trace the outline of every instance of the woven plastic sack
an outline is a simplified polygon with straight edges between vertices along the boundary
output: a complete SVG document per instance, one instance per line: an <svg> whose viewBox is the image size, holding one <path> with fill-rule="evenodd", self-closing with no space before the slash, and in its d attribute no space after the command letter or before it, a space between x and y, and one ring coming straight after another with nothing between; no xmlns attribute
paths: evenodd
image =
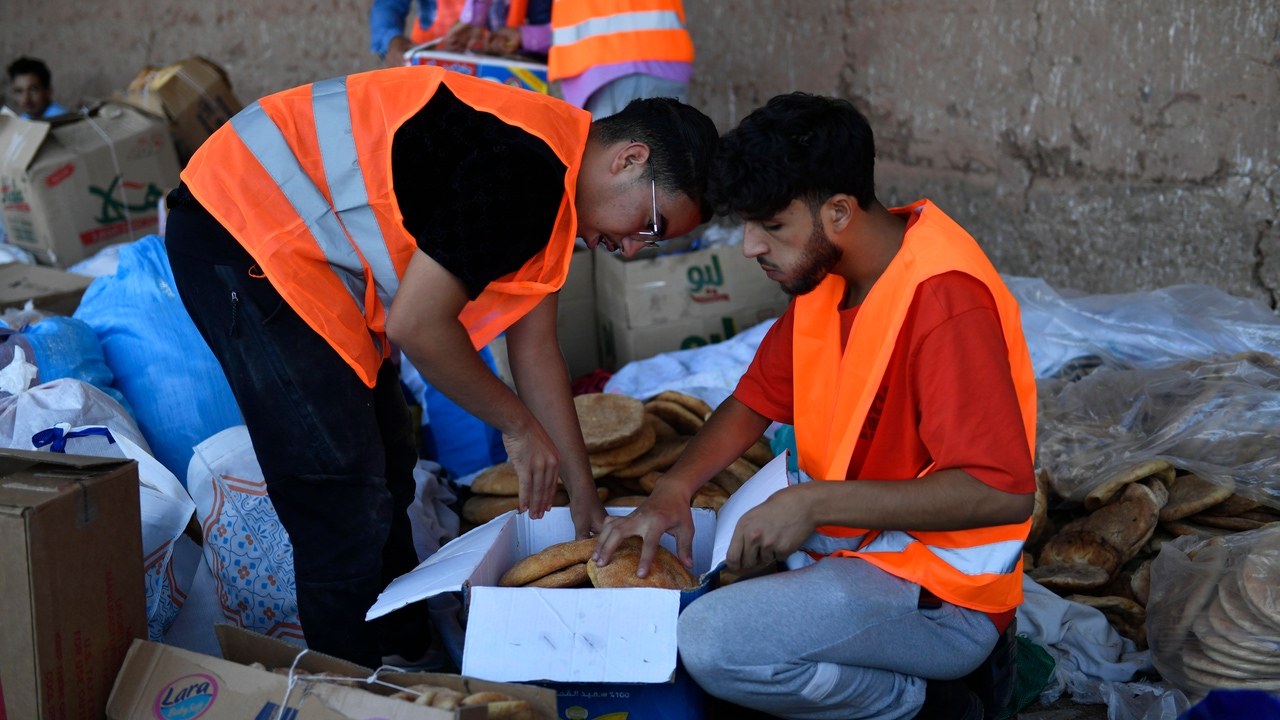
<svg viewBox="0 0 1280 720"><path fill-rule="evenodd" d="M224 621L268 636L303 641L303 632L299 622L292 547L288 534L279 521L271 501L246 427L238 425L218 433L196 446L187 473L187 486L195 502L202 535L205 559L213 575Z"/></svg>
<svg viewBox="0 0 1280 720"><path fill-rule="evenodd" d="M23 334L33 348L41 382L47 382L64 378L71 378L91 384L117 401L132 415L132 406L119 390L113 387L114 375L107 363L100 343L94 330L83 321L68 317L54 316L40 321L23 329Z"/></svg>
<svg viewBox="0 0 1280 720"><path fill-rule="evenodd" d="M1123 370L1102 367L1077 382L1039 381L1038 462L1050 472L1054 490L1065 499L1080 502L1094 488L1116 474L1149 459L1161 457L1177 467L1233 489L1236 493L1280 509L1280 400L1280 360L1257 352L1213 362L1186 362L1164 368Z"/></svg>
<svg viewBox="0 0 1280 720"><path fill-rule="evenodd" d="M188 315L177 292L162 238L150 236L120 248L117 274L98 278L88 288L74 317L87 323L96 333L118 389L131 404L139 426L157 459L179 477L185 479L193 447L204 439L241 422L238 407L221 368Z"/></svg>
<svg viewBox="0 0 1280 720"><path fill-rule="evenodd" d="M1280 657L1280 526L1273 525L1222 537L1185 536L1164 544L1152 567L1150 596L1147 608L1147 629L1152 661L1164 680L1197 699L1214 689L1253 689L1280 693L1280 667L1274 658Z"/></svg>

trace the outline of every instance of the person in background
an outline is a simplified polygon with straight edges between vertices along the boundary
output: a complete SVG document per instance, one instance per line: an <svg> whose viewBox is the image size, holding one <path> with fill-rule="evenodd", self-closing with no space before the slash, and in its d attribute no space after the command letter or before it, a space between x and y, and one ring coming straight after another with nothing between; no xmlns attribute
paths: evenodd
<svg viewBox="0 0 1280 720"><path fill-rule="evenodd" d="M371 51L383 59L386 67L397 67L405 65L403 54L412 48L443 37L458 23L465 0L417 0L418 11L409 37L403 33L413 0L374 0L370 11Z"/></svg>
<svg viewBox="0 0 1280 720"><path fill-rule="evenodd" d="M1022 556L1036 489L1032 460L1036 423L1036 386L1016 301L974 239L928 199L890 210L874 193L874 139L867 119L845 100L796 93L773 98L722 138L708 190L716 209L745 219L743 253L795 299L767 334L732 396L719 406L642 505L629 516L609 518L595 548L602 566L622 539L639 534L646 544L636 573L645 576L661 535L672 533L685 566L692 566L690 498L696 490L753 444L772 421L795 425L799 468L811 479L780 490L739 518L725 559L731 573L776 563L781 571L733 583L692 602L678 620L679 655L687 671L710 695L771 714L797 719L981 720L987 707L962 679L981 665L1007 633L1022 598Z"/></svg>
<svg viewBox="0 0 1280 720"><path fill-rule="evenodd" d="M634 98L671 97L687 102L694 52L692 40L685 26L685 15L682 0L555 0L552 9L552 42L548 57L548 79L560 81L562 95L566 101L591 113L594 118L606 117L620 111Z"/></svg>
<svg viewBox="0 0 1280 720"><path fill-rule="evenodd" d="M552 0L466 0L461 15L461 20L447 35L442 45L443 49L450 52L481 51L496 55L510 55L521 53L546 57L551 45L551 22Z"/></svg>
<svg viewBox="0 0 1280 720"><path fill-rule="evenodd" d="M21 57L8 66L11 94L21 117L25 119L42 119L64 114L68 111L54 101L51 82L51 74L45 63L37 59L26 57Z"/></svg>

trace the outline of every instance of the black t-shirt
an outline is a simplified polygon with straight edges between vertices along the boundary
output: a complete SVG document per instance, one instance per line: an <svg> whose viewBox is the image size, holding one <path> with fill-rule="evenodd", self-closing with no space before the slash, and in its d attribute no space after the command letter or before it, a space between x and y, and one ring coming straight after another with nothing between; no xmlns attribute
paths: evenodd
<svg viewBox="0 0 1280 720"><path fill-rule="evenodd" d="M466 106L443 83L424 107L397 130L392 143L393 187L406 230L415 238L420 249L461 280L473 300L489 283L519 268L548 244L564 193L565 166L543 140L490 114ZM186 238L180 251L215 263L247 253L236 243L209 235ZM170 206L200 207L184 183L168 197Z"/></svg>
<svg viewBox="0 0 1280 720"><path fill-rule="evenodd" d="M488 283L517 269L548 244L563 196L566 168L546 143L522 129L502 122L496 116L467 106L442 84L425 107L396 131L392 146L393 184L406 229L416 238L419 248L463 282L471 298L476 298Z"/></svg>

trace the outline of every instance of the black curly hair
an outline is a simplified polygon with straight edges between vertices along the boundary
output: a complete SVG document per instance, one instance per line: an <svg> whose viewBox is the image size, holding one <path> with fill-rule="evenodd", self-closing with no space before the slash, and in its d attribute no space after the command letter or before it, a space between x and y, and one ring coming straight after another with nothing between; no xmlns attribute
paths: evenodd
<svg viewBox="0 0 1280 720"><path fill-rule="evenodd" d="M864 211L877 202L874 190L874 137L867 119L846 100L797 92L773 97L765 106L754 111L721 138L720 149L712 165L708 196L715 210L722 214L736 214L748 219L762 219L775 215L796 199L804 200L814 213L832 194L843 193L853 196Z"/></svg>
<svg viewBox="0 0 1280 720"><path fill-rule="evenodd" d="M26 57L20 57L8 66L7 71L11 81L19 75L34 74L44 88L49 88L51 84L51 74L46 64L38 59Z"/></svg>
<svg viewBox="0 0 1280 720"><path fill-rule="evenodd" d="M592 134L607 145L622 141L643 143L649 147L657 184L668 192L685 194L698 205L703 223L711 218L713 210L706 193L710 168L719 140L714 123L702 112L673 98L646 98L631 101L621 112L595 121L592 126Z"/></svg>

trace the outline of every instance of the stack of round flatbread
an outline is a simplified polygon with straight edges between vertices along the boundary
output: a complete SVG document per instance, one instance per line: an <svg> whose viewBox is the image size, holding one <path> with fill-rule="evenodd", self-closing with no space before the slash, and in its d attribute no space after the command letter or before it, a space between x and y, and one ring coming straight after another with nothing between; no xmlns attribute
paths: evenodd
<svg viewBox="0 0 1280 720"><path fill-rule="evenodd" d="M1223 537L1280 521L1280 513L1235 493L1231 483L1213 482L1179 470L1159 458L1136 462L1100 481L1086 497L1083 508L1048 509L1053 480L1043 468L1037 474L1037 495L1023 568L1037 582L1062 595L1099 608L1119 633L1145 648L1146 634L1143 612L1149 598L1153 560L1164 542L1189 534ZM1211 628L1209 616L1198 622L1201 629ZM1220 592L1231 592L1229 577Z"/></svg>
<svg viewBox="0 0 1280 720"><path fill-rule="evenodd" d="M1224 570L1215 582L1206 582L1191 592L1189 604L1194 603L1199 610L1191 622L1191 629L1198 643L1190 642L1181 650L1183 669L1192 690L1205 693L1213 689L1256 689L1280 692L1280 533L1267 533L1254 543L1242 560L1226 560ZM1191 556L1193 562L1221 562L1229 553L1222 538L1213 538L1205 547Z"/></svg>
<svg viewBox="0 0 1280 720"><path fill-rule="evenodd" d="M538 715L530 703L505 694L491 691L469 694L442 687L424 684L410 686L389 697L444 710L454 710L482 705L487 706L488 716L491 720L537 720Z"/></svg>
<svg viewBox="0 0 1280 720"><path fill-rule="evenodd" d="M662 547L658 548L649 573L644 579L635 576L640 553L640 539L632 536L620 544L607 567L598 567L591 558L597 541L593 538L556 544L516 562L499 580L499 587L573 588L594 586L600 588L649 587L684 590L697 587L697 581L669 551Z"/></svg>

